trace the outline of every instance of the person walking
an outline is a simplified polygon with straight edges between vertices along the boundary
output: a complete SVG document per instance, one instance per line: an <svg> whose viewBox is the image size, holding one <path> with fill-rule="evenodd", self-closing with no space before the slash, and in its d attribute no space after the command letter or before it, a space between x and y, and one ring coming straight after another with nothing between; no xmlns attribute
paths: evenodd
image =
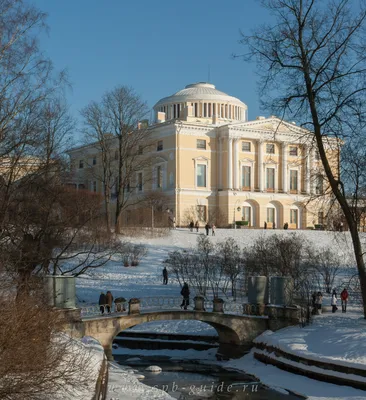
<svg viewBox="0 0 366 400"><path fill-rule="evenodd" d="M188 304L189 306L189 301L190 291L187 283L185 281L181 291L181 295L183 296L183 299L180 307L183 308L185 309L183 310L187 310Z"/></svg>
<svg viewBox="0 0 366 400"><path fill-rule="evenodd" d="M345 287L341 293L341 298L342 312L346 313L347 304L349 295L348 296L348 292L346 288Z"/></svg>
<svg viewBox="0 0 366 400"><path fill-rule="evenodd" d="M168 272L166 268L167 267L164 267L163 272L163 284L166 285L168 284Z"/></svg>
<svg viewBox="0 0 366 400"><path fill-rule="evenodd" d="M317 312L316 312L318 315L322 313L322 303L323 297L321 292L319 291L316 296L316 302L315 300L316 306Z"/></svg>
<svg viewBox="0 0 366 400"><path fill-rule="evenodd" d="M332 296L331 302L332 308L332 313L335 313L336 312L338 308L337 307L337 298L335 290L334 289Z"/></svg>
<svg viewBox="0 0 366 400"><path fill-rule="evenodd" d="M99 299L99 303L100 309L101 314L104 314L106 303L106 296L104 292L101 292Z"/></svg>
<svg viewBox="0 0 366 400"><path fill-rule="evenodd" d="M212 236L215 236L215 233L216 227L213 223L212 228Z"/></svg>
<svg viewBox="0 0 366 400"><path fill-rule="evenodd" d="M193 232L194 223L192 220L189 225L190 231Z"/></svg>
<svg viewBox="0 0 366 400"><path fill-rule="evenodd" d="M197 220L195 224L196 231L198 234L199 230L199 221Z"/></svg>
<svg viewBox="0 0 366 400"><path fill-rule="evenodd" d="M173 229L176 229L176 220L174 216L173 219Z"/></svg>
<svg viewBox="0 0 366 400"><path fill-rule="evenodd" d="M109 315L111 313L111 309L113 300L113 296L111 292L109 291L107 291L106 296L106 309Z"/></svg>
<svg viewBox="0 0 366 400"><path fill-rule="evenodd" d="M208 221L205 226L206 233L207 237L209 234L210 224L209 226Z"/></svg>

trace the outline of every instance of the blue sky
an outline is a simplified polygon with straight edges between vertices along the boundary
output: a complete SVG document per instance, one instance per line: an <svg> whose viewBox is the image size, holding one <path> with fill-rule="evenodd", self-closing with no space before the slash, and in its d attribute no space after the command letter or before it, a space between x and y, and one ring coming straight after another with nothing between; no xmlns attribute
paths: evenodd
<svg viewBox="0 0 366 400"><path fill-rule="evenodd" d="M239 45L240 29L249 33L251 29L269 17L256 0L200 0L170 1L164 0L157 2L150 0L32 0L33 4L48 14L49 34L41 37L41 47L53 61L57 70L67 68L73 89L68 92L68 100L72 113L77 116L80 109L93 100L99 100L104 92L118 85L131 85L151 107L161 98L170 95L191 83L208 80L208 66L210 66L210 81L219 89L244 101L249 106L249 118L253 119L258 115L269 115L260 110L256 82L255 65L232 59L231 54L243 52L243 47Z"/></svg>

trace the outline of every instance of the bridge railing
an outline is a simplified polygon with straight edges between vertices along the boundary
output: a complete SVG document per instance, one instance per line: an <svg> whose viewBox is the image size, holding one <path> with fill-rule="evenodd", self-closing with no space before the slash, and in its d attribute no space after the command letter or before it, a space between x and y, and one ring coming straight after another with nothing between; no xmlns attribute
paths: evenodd
<svg viewBox="0 0 366 400"><path fill-rule="evenodd" d="M143 297L138 299L138 303L135 309L137 313L142 312L148 312L170 310L181 310L182 297L178 296L172 297L162 296L160 297ZM100 306L96 304L92 305L88 305L81 308L81 314L82 318L113 314L125 315L131 312L131 306L127 300L124 304L124 308L117 310L117 306L113 304L111 308L111 313L108 313L106 305L104 308L104 313L101 312ZM245 306L242 302L228 301L223 301L222 310L225 314L239 315L248 314L257 314L256 310L244 311L246 310ZM198 310L209 312L211 312L215 309L214 301L205 299L203 305ZM194 298L191 298L188 308L189 311L193 311L197 305Z"/></svg>

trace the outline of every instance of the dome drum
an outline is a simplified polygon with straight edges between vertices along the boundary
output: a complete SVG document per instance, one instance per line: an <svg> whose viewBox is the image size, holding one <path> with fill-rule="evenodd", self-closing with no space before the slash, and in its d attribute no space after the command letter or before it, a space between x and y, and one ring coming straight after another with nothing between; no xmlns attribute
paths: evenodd
<svg viewBox="0 0 366 400"><path fill-rule="evenodd" d="M161 99L154 107L157 122L164 122L165 120L180 119L195 122L211 123L216 124L237 121L247 121L247 106L237 98L228 95L216 89L214 85L206 82L201 82L188 85L184 89L177 92L171 96Z"/></svg>

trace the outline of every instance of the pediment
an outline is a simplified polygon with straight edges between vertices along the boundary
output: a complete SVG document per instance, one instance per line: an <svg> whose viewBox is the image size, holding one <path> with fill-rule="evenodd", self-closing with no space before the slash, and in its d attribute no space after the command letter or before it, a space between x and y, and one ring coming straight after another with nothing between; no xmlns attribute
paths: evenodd
<svg viewBox="0 0 366 400"><path fill-rule="evenodd" d="M266 132L277 133L275 132L282 133L290 133L294 134L305 133L309 133L311 132L303 128L302 128L294 123L282 120L276 117L272 117L266 119L260 120L256 120L231 124L230 123L229 128L234 129L252 129Z"/></svg>
<svg viewBox="0 0 366 400"><path fill-rule="evenodd" d="M168 162L167 158L162 156L156 156L154 161L156 162L154 163L159 163Z"/></svg>
<svg viewBox="0 0 366 400"><path fill-rule="evenodd" d="M248 158L241 158L239 161L243 163L254 163L255 161L255 160Z"/></svg>
<svg viewBox="0 0 366 400"><path fill-rule="evenodd" d="M279 162L275 160L271 157L268 158L267 157L264 161L264 164L274 164L278 165L279 163Z"/></svg>
<svg viewBox="0 0 366 400"><path fill-rule="evenodd" d="M210 159L202 156L198 156L200 157L194 157L193 160L198 161L203 161L208 162L209 160Z"/></svg>

